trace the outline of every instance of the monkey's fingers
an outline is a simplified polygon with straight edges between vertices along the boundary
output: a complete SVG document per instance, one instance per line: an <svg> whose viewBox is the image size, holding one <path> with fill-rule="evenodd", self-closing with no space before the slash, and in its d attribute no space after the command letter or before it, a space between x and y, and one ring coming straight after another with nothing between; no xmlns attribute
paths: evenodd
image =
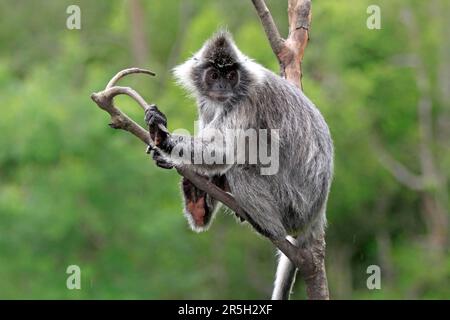
<svg viewBox="0 0 450 320"><path fill-rule="evenodd" d="M166 127L164 126L163 119L162 119L158 116L153 116L149 118L149 132L151 140L153 141L156 146L159 146L163 144L166 140L170 134Z"/></svg>
<svg viewBox="0 0 450 320"><path fill-rule="evenodd" d="M172 169L174 166L172 164L165 161L157 161L155 162L158 167L165 169Z"/></svg>
<svg viewBox="0 0 450 320"><path fill-rule="evenodd" d="M173 164L168 161L161 155L159 151L155 149L153 152L153 153L152 157L158 167L160 167L164 169L171 169L174 167Z"/></svg>
<svg viewBox="0 0 450 320"><path fill-rule="evenodd" d="M156 105L152 104L145 111L145 115L144 119L147 124L150 125L154 123L162 124L165 128L167 125L167 117L160 111L159 110Z"/></svg>
<svg viewBox="0 0 450 320"><path fill-rule="evenodd" d="M166 126L162 124L158 124L158 129L163 132L167 135L170 135L170 133L166 127Z"/></svg>

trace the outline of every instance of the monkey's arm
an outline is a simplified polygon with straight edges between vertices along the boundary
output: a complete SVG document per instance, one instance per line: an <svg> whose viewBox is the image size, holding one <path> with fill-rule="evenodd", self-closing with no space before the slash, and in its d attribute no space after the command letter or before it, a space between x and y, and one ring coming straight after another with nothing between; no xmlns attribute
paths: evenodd
<svg viewBox="0 0 450 320"><path fill-rule="evenodd" d="M167 167L174 166L186 166L198 173L210 176L223 173L228 169L230 165L225 163L226 157L226 149L224 135L219 135L214 131L205 131L200 135L196 137L179 135L172 135L167 132L161 130L159 125L167 126L167 121L165 115L158 110L156 106L152 106L151 108L147 109L145 119L149 126L150 135L155 144L157 157L155 158L156 162L167 162Z"/></svg>
<svg viewBox="0 0 450 320"><path fill-rule="evenodd" d="M168 140L166 147L163 151L164 155L176 166L186 166L195 171L209 176L217 174L222 174L228 169L230 165L226 164L225 149L226 151L225 142L221 139L216 139L208 133L203 133L195 137L191 136L171 135Z"/></svg>

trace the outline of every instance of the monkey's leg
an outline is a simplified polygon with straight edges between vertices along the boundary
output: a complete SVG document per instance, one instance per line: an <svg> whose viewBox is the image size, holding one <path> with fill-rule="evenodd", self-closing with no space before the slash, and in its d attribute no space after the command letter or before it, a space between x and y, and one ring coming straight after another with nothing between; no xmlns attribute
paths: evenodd
<svg viewBox="0 0 450 320"><path fill-rule="evenodd" d="M188 179L182 177L182 190L185 204L184 212L192 229L195 231L203 231L207 229L213 220L214 214L219 204L218 202L203 191L194 186ZM222 189L227 190L227 185L225 176L215 176L210 180L215 184Z"/></svg>

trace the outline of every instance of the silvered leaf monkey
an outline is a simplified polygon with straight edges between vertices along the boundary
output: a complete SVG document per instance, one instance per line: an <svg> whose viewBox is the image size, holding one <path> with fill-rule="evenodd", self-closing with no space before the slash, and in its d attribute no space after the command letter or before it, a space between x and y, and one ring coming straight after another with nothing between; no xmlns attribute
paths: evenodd
<svg viewBox="0 0 450 320"><path fill-rule="evenodd" d="M234 195L237 202L249 215L249 223L260 233L274 239L288 239L298 246L307 246L309 242L323 234L326 223L326 204L333 174L333 145L328 126L318 109L295 85L251 60L239 50L228 32L220 31L205 43L201 49L185 62L174 69L174 74L180 84L190 92L197 102L199 118L199 133L195 136L175 135L159 130L159 124L167 125L166 117L154 105L146 111L146 117L151 137L156 145L153 155L156 164L164 168L187 166L198 173L209 177L218 185ZM278 158L279 164L276 172L272 174L261 174L261 163L218 161L194 161L195 154L225 155L236 152L222 139L211 139L211 132L218 132L226 136L229 129L254 129L258 132L263 129L278 129L278 135L268 135L269 145L277 142L279 149ZM206 230L212 220L218 204L209 195L195 187L188 179L182 179L185 208L185 214L192 229L196 231ZM288 299L297 270L287 257L280 254L272 299Z"/></svg>

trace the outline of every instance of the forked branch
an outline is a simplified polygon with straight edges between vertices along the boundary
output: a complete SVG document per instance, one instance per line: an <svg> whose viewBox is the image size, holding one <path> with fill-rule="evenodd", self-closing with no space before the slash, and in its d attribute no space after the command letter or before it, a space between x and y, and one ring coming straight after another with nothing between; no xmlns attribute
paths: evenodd
<svg viewBox="0 0 450 320"><path fill-rule="evenodd" d="M289 35L286 40L281 37L269 10L264 0L252 0L267 36L268 40L271 45L272 49L280 64L280 71L281 75L301 88L303 87L301 82L302 74L301 63L304 55L304 51L308 43L309 37L309 31L311 20L311 0L288 0Z"/></svg>

